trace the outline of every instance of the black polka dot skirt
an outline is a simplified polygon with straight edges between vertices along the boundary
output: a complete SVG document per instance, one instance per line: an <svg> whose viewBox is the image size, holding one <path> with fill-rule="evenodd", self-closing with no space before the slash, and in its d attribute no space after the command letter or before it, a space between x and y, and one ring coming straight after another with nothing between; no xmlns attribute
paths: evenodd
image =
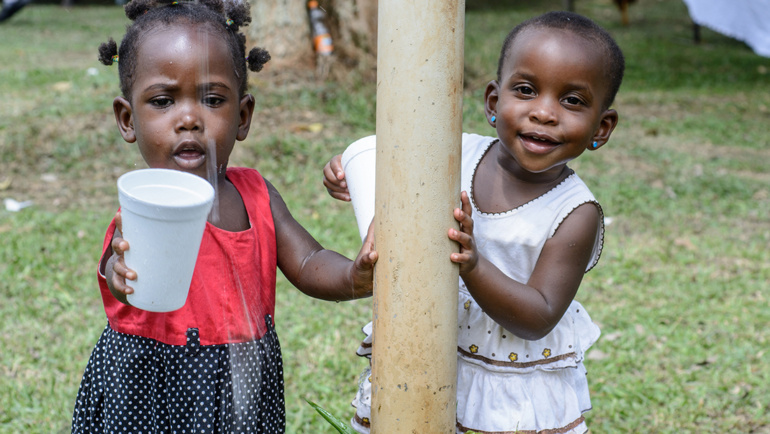
<svg viewBox="0 0 770 434"><path fill-rule="evenodd" d="M282 362L280 344L268 314L265 319L269 331L260 339L252 342L222 345L201 346L197 329L188 329L186 346L167 345L148 338L118 333L107 326L96 345L86 368L80 387L74 411L72 433L282 433L286 430Z"/></svg>

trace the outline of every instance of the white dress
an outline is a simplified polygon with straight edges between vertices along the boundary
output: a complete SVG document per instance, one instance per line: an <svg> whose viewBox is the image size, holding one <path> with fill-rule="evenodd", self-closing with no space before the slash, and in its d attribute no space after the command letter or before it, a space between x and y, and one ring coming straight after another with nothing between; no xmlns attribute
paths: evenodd
<svg viewBox="0 0 770 434"><path fill-rule="evenodd" d="M459 285L458 315L457 434L472 430L485 433L537 433L543 431L563 433L582 433L588 431L582 414L591 408L585 369L582 362L586 350L598 339L600 332L580 303L573 301L556 327L544 338L534 341L520 339L504 329L481 310L460 278ZM481 212L475 207L471 185L476 168L495 138L463 133L462 158L462 189L468 192L473 207L474 235L478 251L508 276L520 282L528 281L545 242L554 235L560 224L575 208L586 203L594 203L601 213L601 208L589 190L576 174L571 175L551 190L530 202L507 212L490 214ZM358 393L352 404L358 410L351 422L357 431L368 434L371 393L369 370L362 375ZM603 220L601 217L594 247L586 272L598 262L603 242ZM367 335L356 354L371 357L372 332L370 323L362 330Z"/></svg>

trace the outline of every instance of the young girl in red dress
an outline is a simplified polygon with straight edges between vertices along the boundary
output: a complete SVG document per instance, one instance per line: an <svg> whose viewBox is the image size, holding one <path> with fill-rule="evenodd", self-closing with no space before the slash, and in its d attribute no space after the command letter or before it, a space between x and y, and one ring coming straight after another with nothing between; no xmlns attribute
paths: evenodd
<svg viewBox="0 0 770 434"><path fill-rule="evenodd" d="M108 226L98 271L98 280L108 323L94 349L83 377L74 410L72 432L220 432L277 433L285 431L282 360L274 325L276 268L280 268L291 283L309 296L329 300L348 300L372 295L373 266L378 258L371 241L364 244L355 262L322 247L291 215L278 191L253 168L228 168L228 159L236 141L244 140L249 132L255 101L247 91L247 68L258 72L270 56L259 48L246 53L245 38L238 28L250 21L248 2L240 0L163 1L135 0L126 5L126 15L133 21L119 47L111 40L100 47L100 60L107 65L118 59L122 95L112 105L119 130L125 142L135 143L149 167L184 171L208 179L216 189L215 209L207 222L187 302L181 309L165 313L147 312L131 306L125 298L138 274L125 266L124 255L132 240L122 239L120 213Z"/></svg>

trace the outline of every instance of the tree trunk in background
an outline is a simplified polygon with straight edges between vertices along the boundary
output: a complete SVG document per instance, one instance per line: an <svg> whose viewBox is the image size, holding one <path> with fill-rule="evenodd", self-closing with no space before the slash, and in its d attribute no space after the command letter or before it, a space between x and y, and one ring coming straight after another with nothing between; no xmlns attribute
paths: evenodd
<svg viewBox="0 0 770 434"><path fill-rule="evenodd" d="M248 27L249 45L263 47L271 53L272 58L268 68L313 69L318 62L313 51L307 4L307 0L251 0L252 22ZM369 69L373 71L376 67L377 29L378 0L319 0L319 5L327 14L327 23L334 43L334 53L330 60L334 68L342 66L346 69Z"/></svg>
<svg viewBox="0 0 770 434"><path fill-rule="evenodd" d="M360 66L364 68L376 68L377 44L377 18L378 0L328 0L331 26L333 35L340 43L335 42L338 58L350 66Z"/></svg>
<svg viewBox="0 0 770 434"><path fill-rule="evenodd" d="M302 63L307 66L313 55L307 9L305 0L251 0L251 7L252 21L248 27L248 33L250 40L249 49L254 45L267 49L273 57L268 65L273 68L295 63Z"/></svg>

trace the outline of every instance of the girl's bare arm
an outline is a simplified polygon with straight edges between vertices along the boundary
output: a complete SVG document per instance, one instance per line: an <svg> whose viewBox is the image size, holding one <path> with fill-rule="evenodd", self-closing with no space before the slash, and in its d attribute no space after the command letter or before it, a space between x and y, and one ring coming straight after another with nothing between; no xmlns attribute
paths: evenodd
<svg viewBox="0 0 770 434"><path fill-rule="evenodd" d="M278 266L290 282L304 293L316 298L337 301L354 299L371 296L373 288L373 268L377 258L377 254L373 247L373 235L371 229L355 261L352 261L336 252L325 249L293 218L281 196L272 184L267 181L276 236Z"/></svg>

